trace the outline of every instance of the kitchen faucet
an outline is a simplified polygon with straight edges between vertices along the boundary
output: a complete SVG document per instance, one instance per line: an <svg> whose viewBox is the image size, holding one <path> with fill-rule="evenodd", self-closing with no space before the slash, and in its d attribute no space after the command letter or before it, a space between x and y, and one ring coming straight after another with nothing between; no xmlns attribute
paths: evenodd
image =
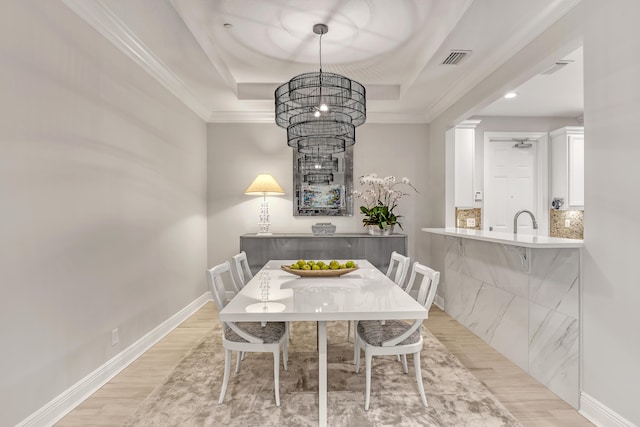
<svg viewBox="0 0 640 427"><path fill-rule="evenodd" d="M538 225L534 215L531 211L527 210L520 210L515 214L514 219L513 229L514 235L517 234L517 224L518 218L522 213L526 213L529 214L532 220L533 225L533 229L538 229Z"/></svg>

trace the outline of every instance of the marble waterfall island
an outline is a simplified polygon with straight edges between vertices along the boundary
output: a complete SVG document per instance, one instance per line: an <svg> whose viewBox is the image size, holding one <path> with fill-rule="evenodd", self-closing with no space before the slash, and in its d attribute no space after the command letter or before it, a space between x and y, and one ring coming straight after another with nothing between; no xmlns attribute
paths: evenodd
<svg viewBox="0 0 640 427"><path fill-rule="evenodd" d="M446 312L574 407L579 405L580 384L579 379L580 293L581 249L584 243L579 240L451 228L424 228L423 231L437 236L444 251L444 270L440 287Z"/></svg>

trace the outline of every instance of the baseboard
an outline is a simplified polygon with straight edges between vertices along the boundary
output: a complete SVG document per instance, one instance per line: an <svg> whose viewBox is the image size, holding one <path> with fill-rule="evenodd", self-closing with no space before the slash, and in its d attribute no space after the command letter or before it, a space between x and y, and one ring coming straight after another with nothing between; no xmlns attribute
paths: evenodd
<svg viewBox="0 0 640 427"><path fill-rule="evenodd" d="M444 300L441 296L437 295L436 295L434 300L434 304L443 311L444 311Z"/></svg>
<svg viewBox="0 0 640 427"><path fill-rule="evenodd" d="M580 414L582 415L598 427L638 427L591 396L583 392L582 391L580 401Z"/></svg>
<svg viewBox="0 0 640 427"><path fill-rule="evenodd" d="M58 421L88 397L105 384L151 347L199 309L211 299L211 293L207 292L201 296L111 359L19 423L17 427L35 427L50 426Z"/></svg>

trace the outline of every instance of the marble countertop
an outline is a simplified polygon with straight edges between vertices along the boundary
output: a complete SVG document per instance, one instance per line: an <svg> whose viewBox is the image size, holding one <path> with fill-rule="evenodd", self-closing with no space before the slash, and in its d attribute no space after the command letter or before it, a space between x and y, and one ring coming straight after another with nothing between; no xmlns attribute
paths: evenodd
<svg viewBox="0 0 640 427"><path fill-rule="evenodd" d="M388 235L371 235L365 232L353 233L339 233L320 235L315 235L312 233L278 233L266 234L262 235L257 233L248 233L241 235L241 237L274 238L307 238L311 237L330 238L344 238L359 237L357 238L366 237L394 237L407 236L402 233L395 233Z"/></svg>
<svg viewBox="0 0 640 427"><path fill-rule="evenodd" d="M509 233L459 228L422 228L421 230L428 233L485 241L523 247L536 248L580 248L584 247L583 240L521 234L516 235Z"/></svg>

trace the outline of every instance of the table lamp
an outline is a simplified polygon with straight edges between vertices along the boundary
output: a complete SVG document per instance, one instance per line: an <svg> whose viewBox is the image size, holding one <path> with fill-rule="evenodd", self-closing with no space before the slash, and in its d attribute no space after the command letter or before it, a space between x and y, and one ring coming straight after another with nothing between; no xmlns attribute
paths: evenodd
<svg viewBox="0 0 640 427"><path fill-rule="evenodd" d="M268 204L266 196L279 195L283 195L284 191L276 181L271 174L259 174L247 189L244 194L249 195L259 195L263 196L263 200L261 204L260 213L259 231L257 235L270 235L269 229L270 225L269 220L269 215Z"/></svg>

